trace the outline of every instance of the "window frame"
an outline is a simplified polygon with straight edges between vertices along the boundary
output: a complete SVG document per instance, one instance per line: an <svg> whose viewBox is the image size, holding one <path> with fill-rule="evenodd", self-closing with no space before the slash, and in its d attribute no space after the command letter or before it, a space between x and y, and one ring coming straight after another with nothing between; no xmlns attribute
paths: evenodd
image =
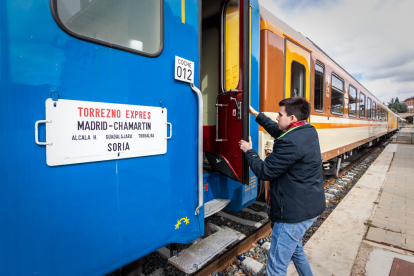
<svg viewBox="0 0 414 276"><path fill-rule="evenodd" d="M160 25L161 29L160 30L160 47L157 52L153 53L149 53L142 51L137 50L124 46L116 44L90 37L76 33L67 28L62 22L59 17L57 9L57 0L50 0L50 7L52 15L56 23L60 28L62 30L69 35L80 40L107 47L147 57L154 58L160 56L164 49L164 39L165 29L164 24L165 20L164 7L164 0L159 0L161 1L160 10L160 16L161 20Z"/></svg>
<svg viewBox="0 0 414 276"><path fill-rule="evenodd" d="M351 84L350 83L348 90L348 116L351 117L355 118L357 117L358 105L358 90ZM356 93L356 98L355 96L356 104L355 115L351 114L350 113L350 109L349 105L350 106L349 102L350 96L350 89L351 87L355 89Z"/></svg>
<svg viewBox="0 0 414 276"><path fill-rule="evenodd" d="M372 100L368 95L367 97L367 102L366 106L367 106L369 107L365 109L367 110L366 113L366 119L372 120ZM369 109L369 113L368 111Z"/></svg>
<svg viewBox="0 0 414 276"><path fill-rule="evenodd" d="M314 75L314 90L313 88L314 93L313 98L314 102L314 106L313 107L315 111L315 112L322 113L324 112L325 102L325 74L326 70L325 65L321 62L317 60L316 62L315 60ZM323 78L322 91L322 109L316 109L315 106L315 98L316 98L315 94L315 90L316 72L316 65L318 65L322 67L323 69L323 75L322 80Z"/></svg>
<svg viewBox="0 0 414 276"><path fill-rule="evenodd" d="M364 93L361 91L360 90L359 96L359 100L361 100L361 95L365 96L364 97L364 111L363 118L361 115L361 101L359 101L359 118L363 119L366 118L366 97L365 93Z"/></svg>
<svg viewBox="0 0 414 276"><path fill-rule="evenodd" d="M330 110L331 114L341 116L345 115L344 114L344 102L343 105L343 112L341 113L333 112L332 109L332 90L335 89L339 92L343 94L343 99L345 99L345 91L341 91L333 86L332 84L334 83L332 81L334 74L336 78L337 78L343 82L343 90L345 90L345 83L344 79L334 72L332 70L331 75L331 85L330 83L331 88L330 99L331 97Z"/></svg>

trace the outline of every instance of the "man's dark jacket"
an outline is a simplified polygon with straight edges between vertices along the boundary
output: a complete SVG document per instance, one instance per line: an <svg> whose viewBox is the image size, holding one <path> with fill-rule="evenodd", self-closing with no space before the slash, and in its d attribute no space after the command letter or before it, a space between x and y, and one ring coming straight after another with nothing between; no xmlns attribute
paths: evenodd
<svg viewBox="0 0 414 276"><path fill-rule="evenodd" d="M273 151L262 161L254 149L246 151L246 156L250 167L254 174L261 180L270 181L271 203L270 215L269 219L274 222L298 223L315 217L321 214L325 209L325 199L323 183L321 154L317 132L315 128L309 124L303 125L295 128L287 132L283 135L276 122L273 121L262 113L257 116L256 121L273 137L277 137L274 142Z"/></svg>

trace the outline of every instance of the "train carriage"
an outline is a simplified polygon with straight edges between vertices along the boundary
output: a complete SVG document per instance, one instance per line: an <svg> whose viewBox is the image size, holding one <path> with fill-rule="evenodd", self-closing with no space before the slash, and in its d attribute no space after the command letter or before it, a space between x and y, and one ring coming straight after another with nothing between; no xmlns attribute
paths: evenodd
<svg viewBox="0 0 414 276"><path fill-rule="evenodd" d="M351 157L354 150L380 140L389 135L397 129L397 117L372 94L309 39L294 30L267 10L262 7L261 12L261 40L260 87L259 106L261 111L271 118L276 118L279 107L278 102L287 97L298 96L305 97L311 104L312 109L309 121L317 130L320 140L322 156L325 163L324 168L334 168L334 171L328 169L323 172L327 174L337 174L341 160ZM259 154L263 158L272 151L273 139L264 129L260 129Z"/></svg>
<svg viewBox="0 0 414 276"><path fill-rule="evenodd" d="M0 83L1 87L0 140L4 147L1 162L0 224L0 270L6 275L103 275L134 261L167 244L189 243L204 235L205 218L223 209L238 212L255 201L261 184L250 170L237 142L252 136L253 146L263 159L273 150L273 138L257 125L248 113L249 104L275 120L279 101L292 96L305 97L312 105L310 122L318 131L326 175L337 174L341 163L357 151L389 136L401 125L398 117L316 45L260 6L258 0L29 0L15 1L8 0L0 2ZM234 236L225 238L228 244L234 240ZM209 252L211 259L217 252Z"/></svg>

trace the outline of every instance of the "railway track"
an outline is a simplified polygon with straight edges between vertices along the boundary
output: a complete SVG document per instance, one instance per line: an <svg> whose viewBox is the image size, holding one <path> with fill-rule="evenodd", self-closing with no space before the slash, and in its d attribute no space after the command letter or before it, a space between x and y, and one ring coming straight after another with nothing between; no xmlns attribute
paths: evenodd
<svg viewBox="0 0 414 276"><path fill-rule="evenodd" d="M197 270L193 275L205 276L210 275L214 276L241 275L251 276L260 275L264 273L270 246L271 238L271 228L265 212L261 211L258 212L248 207L237 213L222 211L210 217L209 217L212 233L223 230L227 227L237 231L241 233L239 239L225 249L215 258L203 267ZM353 162L342 168L337 179L331 179L324 184L327 204L325 211L309 229L305 234L302 243L306 243L313 234L340 202L343 198L362 176L371 164L383 150L383 147L374 147ZM142 265L142 274L148 276L175 275L187 275L168 263L168 259L170 256L170 247L166 246L156 251L143 258ZM178 245L176 254L192 245ZM112 276L123 275L116 271L108 275ZM257 200L254 205L264 205L265 203ZM261 238L264 243L260 245L258 242ZM194 244L200 241L200 238L192 243Z"/></svg>

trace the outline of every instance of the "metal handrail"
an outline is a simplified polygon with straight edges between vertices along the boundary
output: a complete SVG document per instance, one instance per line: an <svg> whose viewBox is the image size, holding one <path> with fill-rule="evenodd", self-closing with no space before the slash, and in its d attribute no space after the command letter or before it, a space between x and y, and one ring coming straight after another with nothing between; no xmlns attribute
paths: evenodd
<svg viewBox="0 0 414 276"><path fill-rule="evenodd" d="M201 91L192 83L191 82L190 86L193 91L193 92L197 94L198 108L198 205L195 211L195 215L197 216L199 214L200 210L203 205L203 171L203 141L202 137L203 133L203 100Z"/></svg>

